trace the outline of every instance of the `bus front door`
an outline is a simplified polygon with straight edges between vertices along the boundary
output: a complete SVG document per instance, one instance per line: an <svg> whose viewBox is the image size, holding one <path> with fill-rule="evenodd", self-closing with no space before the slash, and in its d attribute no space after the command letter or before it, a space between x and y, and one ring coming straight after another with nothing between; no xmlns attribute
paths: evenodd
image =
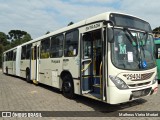
<svg viewBox="0 0 160 120"><path fill-rule="evenodd" d="M81 41L81 65L80 69L81 73L81 84L82 94L85 95L89 95L96 98L101 99L102 97L102 91L103 93L102 85L103 87L102 76L102 40L101 29L97 30L89 32L83 34Z"/></svg>

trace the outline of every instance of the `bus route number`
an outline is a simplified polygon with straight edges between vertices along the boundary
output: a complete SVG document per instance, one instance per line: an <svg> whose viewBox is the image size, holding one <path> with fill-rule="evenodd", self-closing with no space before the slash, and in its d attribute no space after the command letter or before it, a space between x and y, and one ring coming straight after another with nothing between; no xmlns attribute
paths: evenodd
<svg viewBox="0 0 160 120"><path fill-rule="evenodd" d="M127 81L128 80L140 80L141 78L141 74L126 74Z"/></svg>

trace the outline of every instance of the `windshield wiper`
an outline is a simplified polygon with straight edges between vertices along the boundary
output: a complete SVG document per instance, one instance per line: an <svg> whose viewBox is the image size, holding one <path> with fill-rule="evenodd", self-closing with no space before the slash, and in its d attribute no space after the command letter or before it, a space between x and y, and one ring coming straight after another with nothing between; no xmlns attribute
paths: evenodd
<svg viewBox="0 0 160 120"><path fill-rule="evenodd" d="M143 37L143 38L145 42L145 46L146 45L148 37L148 32L143 33L146 35Z"/></svg>
<svg viewBox="0 0 160 120"><path fill-rule="evenodd" d="M127 29L129 28L124 28L123 30L126 36L132 45L134 45L135 42L137 47L136 48L138 52L138 57L137 55L138 59L138 67L141 68L141 59L140 50L138 42L138 38L133 36L131 32L129 32L131 31Z"/></svg>
<svg viewBox="0 0 160 120"><path fill-rule="evenodd" d="M126 36L132 45L134 44L132 43L136 43L138 54L139 68L143 68L144 67L143 64L144 61L142 59L142 54L141 54L143 51L143 55L145 59L145 51L144 47L146 44L147 42L148 36L148 32L145 32L143 37L141 38L140 38L137 36L134 37L131 32L132 31L128 30L128 28L125 28L123 29ZM144 46L143 45L143 41L144 39Z"/></svg>
<svg viewBox="0 0 160 120"><path fill-rule="evenodd" d="M145 59L145 54L144 49L145 51L144 46L146 46L147 41L148 37L148 32L143 33L146 35L144 36L143 37L139 39L141 48L142 48L143 54ZM143 41L144 39L144 43L143 45Z"/></svg>
<svg viewBox="0 0 160 120"><path fill-rule="evenodd" d="M134 42L137 44L137 40L136 39L132 34L133 33L129 32L131 31L126 28L124 28L124 31L126 36L129 40L132 45Z"/></svg>

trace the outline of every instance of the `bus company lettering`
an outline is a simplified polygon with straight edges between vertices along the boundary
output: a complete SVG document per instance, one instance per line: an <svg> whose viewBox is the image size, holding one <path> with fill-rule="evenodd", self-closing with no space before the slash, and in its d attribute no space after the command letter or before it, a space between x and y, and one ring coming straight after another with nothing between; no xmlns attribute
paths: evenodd
<svg viewBox="0 0 160 120"><path fill-rule="evenodd" d="M60 60L51 60L52 63L60 63Z"/></svg>
<svg viewBox="0 0 160 120"><path fill-rule="evenodd" d="M92 29L95 29L100 27L100 23L95 23L97 24L93 24L86 27L86 31L88 31Z"/></svg>

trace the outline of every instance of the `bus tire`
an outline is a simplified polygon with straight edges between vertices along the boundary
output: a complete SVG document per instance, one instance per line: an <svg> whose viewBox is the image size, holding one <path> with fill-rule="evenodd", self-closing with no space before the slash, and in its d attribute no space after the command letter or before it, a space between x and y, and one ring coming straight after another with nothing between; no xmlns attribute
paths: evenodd
<svg viewBox="0 0 160 120"><path fill-rule="evenodd" d="M67 98L71 99L75 98L74 90L74 86L72 77L68 74L64 76L62 80L63 80L62 87L62 89L63 95Z"/></svg>
<svg viewBox="0 0 160 120"><path fill-rule="evenodd" d="M6 67L6 75L8 75L8 67Z"/></svg>
<svg viewBox="0 0 160 120"><path fill-rule="evenodd" d="M29 84L31 82L30 78L30 74L28 73L26 73L26 80Z"/></svg>

